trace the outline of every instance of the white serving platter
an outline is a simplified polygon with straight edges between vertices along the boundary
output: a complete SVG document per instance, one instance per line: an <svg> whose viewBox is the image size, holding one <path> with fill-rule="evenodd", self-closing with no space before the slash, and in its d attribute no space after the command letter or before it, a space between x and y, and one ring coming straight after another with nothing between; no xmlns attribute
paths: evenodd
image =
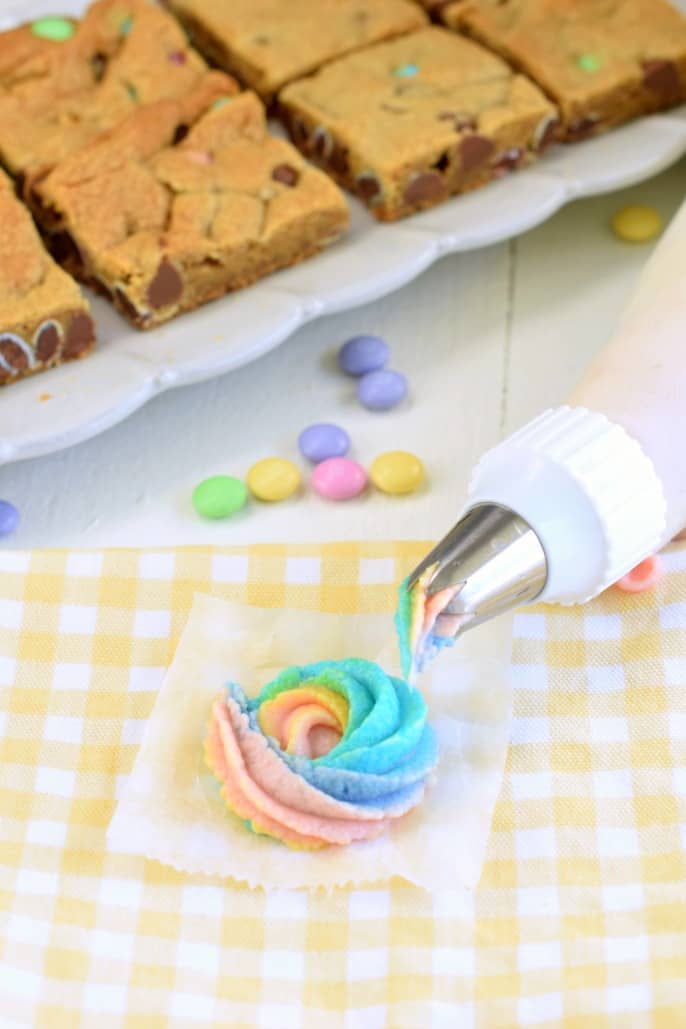
<svg viewBox="0 0 686 1029"><path fill-rule="evenodd" d="M613 191L651 177L686 155L686 107L640 120L602 137L570 146L552 148L535 166L494 182L485 188L393 225L380 225L351 197L352 232L330 250L303 264L271 276L252 287L215 302L147 334L132 329L104 300L92 298L100 345L91 358L49 371L0 390L0 465L58 451L90 438L119 422L162 391L219 376L252 361L287 340L301 326L321 316L362 305L402 287L446 254L484 247L511 238L543 222L564 205L577 198ZM79 14L86 5L82 0L36 3L0 2L0 29L54 11Z"/></svg>

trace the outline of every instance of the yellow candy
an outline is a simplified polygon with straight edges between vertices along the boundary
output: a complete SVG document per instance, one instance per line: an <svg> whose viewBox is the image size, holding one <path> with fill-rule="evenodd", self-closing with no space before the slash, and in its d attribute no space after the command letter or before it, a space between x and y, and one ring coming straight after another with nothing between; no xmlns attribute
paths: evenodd
<svg viewBox="0 0 686 1029"><path fill-rule="evenodd" d="M613 231L622 241L640 243L652 240L662 231L663 223L661 215L655 208L642 205L630 205L618 211L612 219L611 224Z"/></svg>
<svg viewBox="0 0 686 1029"><path fill-rule="evenodd" d="M294 494L300 486L301 478L298 468L291 462L285 459L277 458L270 458L259 461L251 468L247 477L247 483L250 490L257 499L268 502L275 502L285 500Z"/></svg>
<svg viewBox="0 0 686 1029"><path fill-rule="evenodd" d="M409 494L415 491L423 481L425 473L422 462L414 455L408 452L394 451L380 455L373 463L370 470L370 477L374 485L383 492L393 495Z"/></svg>

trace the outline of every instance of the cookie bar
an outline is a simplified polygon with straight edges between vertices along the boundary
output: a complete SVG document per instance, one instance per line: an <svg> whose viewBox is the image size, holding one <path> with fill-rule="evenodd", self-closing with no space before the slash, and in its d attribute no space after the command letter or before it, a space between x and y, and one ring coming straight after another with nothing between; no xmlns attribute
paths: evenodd
<svg viewBox="0 0 686 1029"><path fill-rule="evenodd" d="M439 27L428 27L415 34L372 47L330 64L314 76L285 87L279 99L293 139L306 155L326 168L337 180L360 196L380 220L394 220L445 200L450 195L478 187L493 178L529 163L547 142L556 119L556 111L536 86L511 70L507 64L478 45Z"/></svg>
<svg viewBox="0 0 686 1029"><path fill-rule="evenodd" d="M686 100L686 19L666 0L461 0L442 9L442 16L447 25L465 31L503 56L539 84L561 111L560 138L572 141L595 135L641 114L667 108Z"/></svg>
<svg viewBox="0 0 686 1029"><path fill-rule="evenodd" d="M182 29L170 15L146 0L100 0L88 10L82 22L60 42L38 39L38 43L50 42L50 51L32 52L33 25L0 36L0 77L6 88L0 88L0 160L13 175L26 185L25 196L30 196L30 183L62 159L129 115L138 105L187 93L207 70L204 60L190 47Z"/></svg>
<svg viewBox="0 0 686 1029"><path fill-rule="evenodd" d="M288 0L233 0L229 3L219 3L214 0L167 0L168 5L188 29L196 45L214 64L232 73L270 102L280 87L315 70L326 62L367 45L417 29L426 23L426 17L419 7L407 0Z"/></svg>
<svg viewBox="0 0 686 1029"><path fill-rule="evenodd" d="M210 72L186 97L145 106L112 131L65 160L34 188L41 205L43 223L55 237L70 269L110 296L120 311L138 327L147 329L316 253L341 235L349 223L345 198L329 178L304 162L292 145L267 133L264 107L252 92L231 97L232 81L219 72Z"/></svg>
<svg viewBox="0 0 686 1029"><path fill-rule="evenodd" d="M94 347L95 333L88 305L76 283L56 265L44 248L33 222L27 210L16 197L12 183L0 172L0 307L0 385L6 384L69 360L83 357Z"/></svg>

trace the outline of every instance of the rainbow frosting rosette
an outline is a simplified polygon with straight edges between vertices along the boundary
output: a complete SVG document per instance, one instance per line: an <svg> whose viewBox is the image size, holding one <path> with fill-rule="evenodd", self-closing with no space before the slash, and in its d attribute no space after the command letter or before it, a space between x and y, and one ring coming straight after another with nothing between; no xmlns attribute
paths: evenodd
<svg viewBox="0 0 686 1029"><path fill-rule="evenodd" d="M459 587L449 587L432 594L427 593L437 566L433 565L426 570L410 588L407 578L399 587L397 612L394 619L398 637L402 674L408 681L412 681L441 650L454 645L459 624L459 617L444 613L458 591Z"/></svg>
<svg viewBox="0 0 686 1029"><path fill-rule="evenodd" d="M241 688L233 683L214 704L206 746L206 763L221 783L224 802L256 833L275 837L291 847L312 849L374 838L420 802L437 759L437 742L428 722L424 697L401 679L386 674L377 664L359 658L287 668L254 699L248 699Z"/></svg>

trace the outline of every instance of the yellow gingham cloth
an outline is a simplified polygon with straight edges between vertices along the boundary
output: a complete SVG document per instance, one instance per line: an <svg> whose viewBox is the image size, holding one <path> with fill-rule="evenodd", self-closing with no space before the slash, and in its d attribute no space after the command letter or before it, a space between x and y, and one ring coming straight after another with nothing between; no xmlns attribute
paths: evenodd
<svg viewBox="0 0 686 1029"><path fill-rule="evenodd" d="M681 1029L686 1017L686 548L666 557L667 574L655 592L637 598L612 591L585 609L535 609L519 617L517 624L513 742L480 889L432 896L404 885L323 895L261 892L175 872L152 862L105 852L106 829L196 590L264 606L308 606L329 611L392 610L395 581L426 551L421 545L341 545L98 553L0 552L0 1021L1 1029L153 1029L209 1026L251 1029L504 1029L530 1026L578 1029Z"/></svg>

